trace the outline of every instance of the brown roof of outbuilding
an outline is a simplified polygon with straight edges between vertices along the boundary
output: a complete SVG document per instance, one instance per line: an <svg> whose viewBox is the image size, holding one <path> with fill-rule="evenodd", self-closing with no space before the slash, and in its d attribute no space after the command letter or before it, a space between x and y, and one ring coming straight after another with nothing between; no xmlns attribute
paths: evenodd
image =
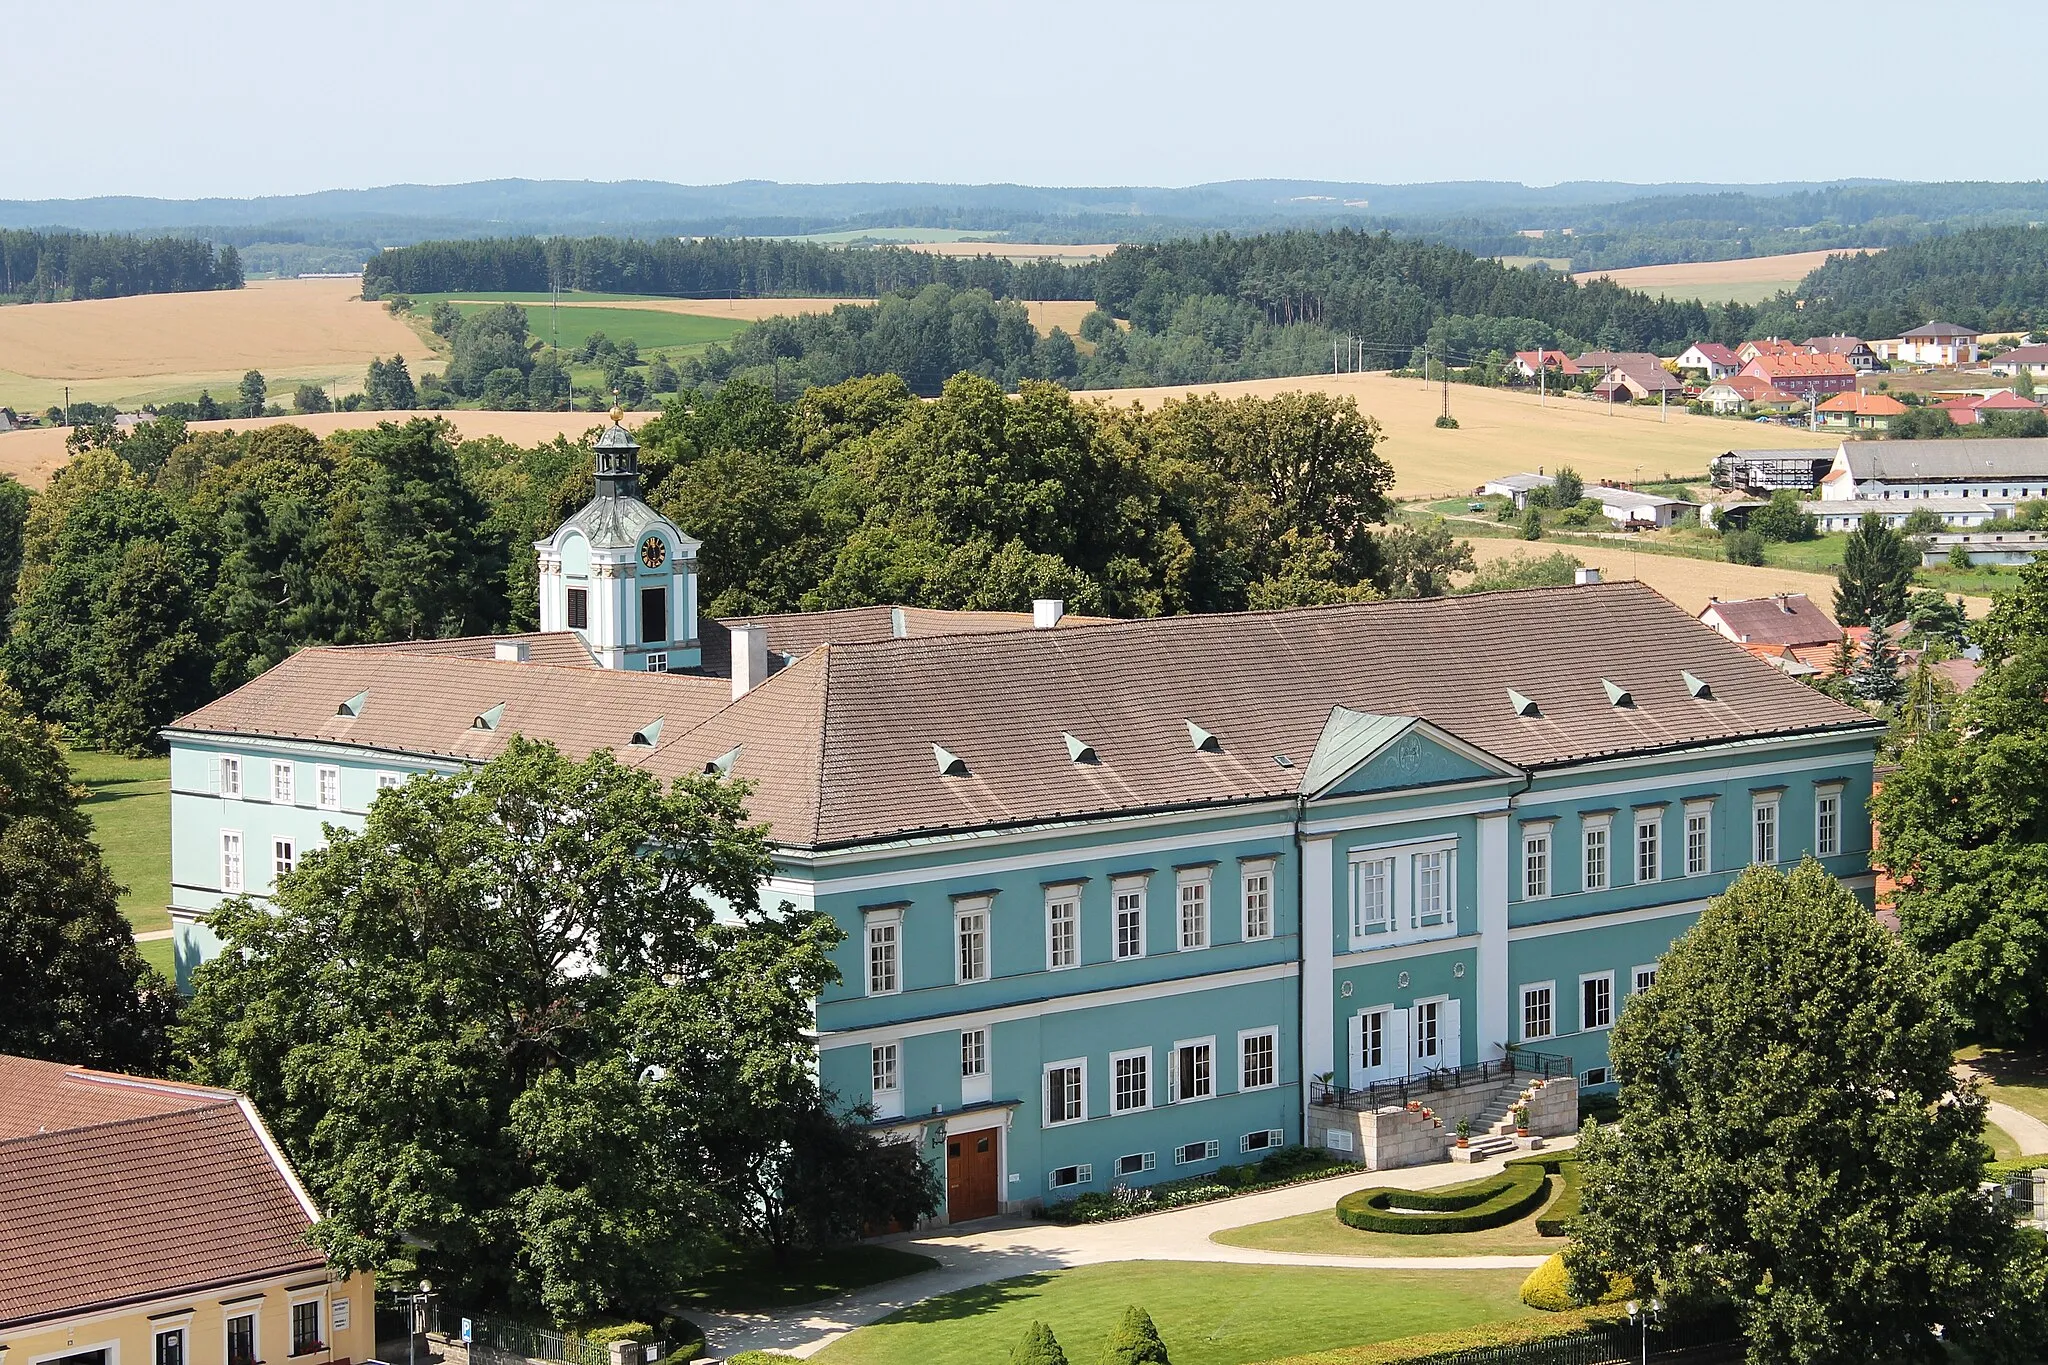
<svg viewBox="0 0 2048 1365"><path fill-rule="evenodd" d="M1702 620L1711 612L1731 630L1738 641L1753 644L1796 647L1833 644L1842 637L1842 628L1804 594L1785 594L1764 598L1711 602L1701 613Z"/></svg>
<svg viewBox="0 0 2048 1365"><path fill-rule="evenodd" d="M1034 616L1029 612L957 610L882 605L821 611L738 616L701 622L702 667L706 672L723 676L730 674L730 626L753 624L767 626L770 655L786 655L793 661L826 644L870 643L899 637L897 625L900 616L903 636L996 633L1034 628ZM1067 614L1060 619L1059 628L1098 623L1103 619Z"/></svg>
<svg viewBox="0 0 2048 1365"><path fill-rule="evenodd" d="M0 1329L199 1292L325 1267L323 1255L305 1241L314 1214L242 1101L233 1092L181 1087L0 1056L0 1082L12 1128L33 1120L41 1130L0 1140Z"/></svg>
<svg viewBox="0 0 2048 1365"><path fill-rule="evenodd" d="M1855 370L1842 356L1833 354L1800 353L1760 354L1748 364L1773 381L1789 378L1854 376Z"/></svg>

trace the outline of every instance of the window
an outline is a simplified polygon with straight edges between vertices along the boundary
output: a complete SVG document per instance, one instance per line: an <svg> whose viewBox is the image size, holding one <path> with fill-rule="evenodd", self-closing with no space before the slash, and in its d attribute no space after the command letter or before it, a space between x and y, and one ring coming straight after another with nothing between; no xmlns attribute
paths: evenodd
<svg viewBox="0 0 2048 1365"><path fill-rule="evenodd" d="M1817 789L1815 821L1815 854L1822 857L1835 856L1841 852L1841 787L1823 787Z"/></svg>
<svg viewBox="0 0 2048 1365"><path fill-rule="evenodd" d="M274 841L273 856L273 880L280 879L288 876L294 871L296 863L294 840L287 838L281 838Z"/></svg>
<svg viewBox="0 0 2048 1365"><path fill-rule="evenodd" d="M1250 941L1269 939L1273 933L1272 898L1272 865L1268 863L1247 864L1241 872L1243 916L1243 940Z"/></svg>
<svg viewBox="0 0 2048 1365"><path fill-rule="evenodd" d="M1242 1135L1240 1139L1240 1153L1246 1153L1277 1148L1284 1143L1284 1131L1270 1129L1256 1131Z"/></svg>
<svg viewBox="0 0 2048 1365"><path fill-rule="evenodd" d="M1414 901L1411 916L1411 927L1419 929L1446 924L1449 912L1449 897L1448 892L1451 854L1447 849L1414 854Z"/></svg>
<svg viewBox="0 0 2048 1365"><path fill-rule="evenodd" d="M899 1069L900 1053L899 1044L891 1042L873 1045L871 1049L871 1087L876 1096L891 1095L900 1090L900 1073Z"/></svg>
<svg viewBox="0 0 2048 1365"><path fill-rule="evenodd" d="M1636 856L1636 882L1641 883L1655 882L1661 879L1661 811L1638 815L1635 828Z"/></svg>
<svg viewBox="0 0 2048 1365"><path fill-rule="evenodd" d="M295 800L295 766L289 761L273 761L271 765L271 798L274 803L283 804L293 804Z"/></svg>
<svg viewBox="0 0 2048 1365"><path fill-rule="evenodd" d="M1655 964L1634 967L1632 974L1632 994L1639 994L1651 988L1657 979L1658 969Z"/></svg>
<svg viewBox="0 0 2048 1365"><path fill-rule="evenodd" d="M185 1330L180 1328L156 1333L154 1344L154 1365L185 1365Z"/></svg>
<svg viewBox="0 0 2048 1365"><path fill-rule="evenodd" d="M1276 1085L1277 1030L1268 1028L1239 1034L1240 1055L1239 1090L1249 1090L1270 1088Z"/></svg>
<svg viewBox="0 0 2048 1365"><path fill-rule="evenodd" d="M1522 1040L1527 1041L1551 1038L1554 1033L1554 983L1543 984L1522 987Z"/></svg>
<svg viewBox="0 0 2048 1365"><path fill-rule="evenodd" d="M317 803L319 808L325 810L339 810L341 806L340 787L340 769L334 766L320 766L316 770Z"/></svg>
<svg viewBox="0 0 2048 1365"><path fill-rule="evenodd" d="M1056 1189L1092 1183L1092 1164L1085 1163L1053 1169L1048 1175L1048 1186Z"/></svg>
<svg viewBox="0 0 2048 1365"><path fill-rule="evenodd" d="M1778 861L1778 802L1774 797L1757 801L1753 808L1753 863L1773 864Z"/></svg>
<svg viewBox="0 0 2048 1365"><path fill-rule="evenodd" d="M867 925L867 995L883 995L896 993L900 987L899 963L900 947L900 913L890 913L870 916Z"/></svg>
<svg viewBox="0 0 2048 1365"><path fill-rule="evenodd" d="M1047 895L1047 970L1061 970L1078 965L1078 929L1079 903L1073 888L1062 888Z"/></svg>
<svg viewBox="0 0 2048 1365"><path fill-rule="evenodd" d="M1392 928L1392 904L1393 858L1372 858L1354 861L1352 865L1352 933L1354 940L1385 934Z"/></svg>
<svg viewBox="0 0 2048 1365"><path fill-rule="evenodd" d="M1180 1103L1202 1100L1213 1096L1213 1039L1178 1042L1173 1049L1173 1064L1170 1073L1171 1090L1169 1102Z"/></svg>
<svg viewBox="0 0 2048 1365"><path fill-rule="evenodd" d="M642 643L657 643L666 641L669 637L667 618L667 589L662 587L641 588L640 595L640 639Z"/></svg>
<svg viewBox="0 0 2048 1365"><path fill-rule="evenodd" d="M1150 1049L1113 1053L1111 1059L1113 1079L1112 1113L1127 1113L1150 1108Z"/></svg>
<svg viewBox="0 0 2048 1365"><path fill-rule="evenodd" d="M1703 876L1711 871L1711 805L1687 806L1685 813L1685 876Z"/></svg>
<svg viewBox="0 0 2048 1365"><path fill-rule="evenodd" d="M220 791L225 798L238 799L242 796L242 768L240 758L224 757L219 760L220 764Z"/></svg>
<svg viewBox="0 0 2048 1365"><path fill-rule="evenodd" d="M963 1030L961 1034L961 1074L964 1079L988 1075L987 1038L987 1029Z"/></svg>
<svg viewBox="0 0 2048 1365"><path fill-rule="evenodd" d="M1587 823L1583 829L1583 888L1588 891L1605 890L1609 884L1609 825L1604 819L1596 823Z"/></svg>
<svg viewBox="0 0 2048 1365"><path fill-rule="evenodd" d="M652 673L665 673L669 671L669 655L663 651L647 654L645 664L645 671Z"/></svg>
<svg viewBox="0 0 2048 1365"><path fill-rule="evenodd" d="M1385 1064L1385 1032L1387 1013L1384 1009L1361 1013L1361 1056L1364 1067L1369 1070L1376 1070ZM1358 1078L1354 1077L1353 1084L1358 1083Z"/></svg>
<svg viewBox="0 0 2048 1365"><path fill-rule="evenodd" d="M321 1338L321 1305L318 1299L292 1304L290 1309L291 1325L291 1352L294 1356L322 1350L323 1346Z"/></svg>
<svg viewBox="0 0 2048 1365"><path fill-rule="evenodd" d="M245 879L244 872L243 837L240 831L222 830L220 837L220 868L221 890L230 893L238 893L244 890Z"/></svg>
<svg viewBox="0 0 2048 1365"><path fill-rule="evenodd" d="M1580 1026L1582 1031L1608 1028L1612 1025L1613 977L1611 972L1581 977L1581 1003Z"/></svg>
<svg viewBox="0 0 2048 1365"><path fill-rule="evenodd" d="M1131 1176L1156 1169L1156 1154L1151 1152L1129 1154L1119 1157L1116 1162L1116 1174L1120 1177Z"/></svg>
<svg viewBox="0 0 2048 1365"><path fill-rule="evenodd" d="M226 1331L227 1359L228 1365L256 1365L256 1316L252 1313L233 1316L227 1320Z"/></svg>
<svg viewBox="0 0 2048 1365"><path fill-rule="evenodd" d="M1198 950L1209 946L1209 904L1210 874L1206 869L1198 872L1182 872L1177 885L1179 944L1180 951Z"/></svg>
<svg viewBox="0 0 2048 1365"><path fill-rule="evenodd" d="M956 982L973 983L987 980L989 976L988 949L988 915L987 902L981 901L956 910Z"/></svg>
<svg viewBox="0 0 2048 1365"><path fill-rule="evenodd" d="M1047 1064L1045 1071L1045 1126L1056 1126L1082 1121L1085 1117L1085 1060L1071 1060Z"/></svg>
<svg viewBox="0 0 2048 1365"><path fill-rule="evenodd" d="M1114 956L1120 961L1144 956L1144 929L1145 889L1142 883L1133 882L1114 887Z"/></svg>
<svg viewBox="0 0 2048 1365"><path fill-rule="evenodd" d="M376 773L376 788L379 792L397 788L403 785L404 778L401 774L389 771Z"/></svg>
<svg viewBox="0 0 2048 1365"><path fill-rule="evenodd" d="M1550 892L1550 825L1526 827L1523 836L1523 865L1524 877L1523 898L1533 900L1547 897Z"/></svg>
<svg viewBox="0 0 2048 1365"><path fill-rule="evenodd" d="M1217 1158L1219 1146L1215 1140L1191 1142L1175 1149L1175 1164L1189 1164Z"/></svg>
<svg viewBox="0 0 2048 1365"><path fill-rule="evenodd" d="M588 589L571 587L566 590L566 623L569 629L587 629L589 625L588 596Z"/></svg>
<svg viewBox="0 0 2048 1365"><path fill-rule="evenodd" d="M1605 1067L1594 1067L1584 1072L1581 1079L1583 1084L1587 1086L1594 1086L1607 1084L1609 1079L1609 1069Z"/></svg>

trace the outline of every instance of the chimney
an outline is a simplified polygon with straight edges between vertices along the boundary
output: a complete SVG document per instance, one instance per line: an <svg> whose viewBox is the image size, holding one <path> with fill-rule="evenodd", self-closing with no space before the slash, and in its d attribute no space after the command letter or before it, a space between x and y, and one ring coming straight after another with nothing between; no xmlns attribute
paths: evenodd
<svg viewBox="0 0 2048 1365"><path fill-rule="evenodd" d="M731 694L733 701L742 698L764 682L768 671L767 648L767 627L759 624L739 624L728 627L731 645Z"/></svg>
<svg viewBox="0 0 2048 1365"><path fill-rule="evenodd" d="M1057 626L1064 615L1064 601L1060 599L1036 599L1033 603L1033 629L1049 629Z"/></svg>
<svg viewBox="0 0 2048 1365"><path fill-rule="evenodd" d="M523 663L529 660L529 643L523 640L505 640L497 642L494 646L494 657L495 661Z"/></svg>
<svg viewBox="0 0 2048 1365"><path fill-rule="evenodd" d="M1790 606L1789 597L1780 594L1777 599L1782 614L1791 615L1795 614L1794 609Z"/></svg>
<svg viewBox="0 0 2048 1365"><path fill-rule="evenodd" d="M1580 567L1574 570L1574 584L1580 586L1600 584L1601 580L1601 571L1596 567Z"/></svg>

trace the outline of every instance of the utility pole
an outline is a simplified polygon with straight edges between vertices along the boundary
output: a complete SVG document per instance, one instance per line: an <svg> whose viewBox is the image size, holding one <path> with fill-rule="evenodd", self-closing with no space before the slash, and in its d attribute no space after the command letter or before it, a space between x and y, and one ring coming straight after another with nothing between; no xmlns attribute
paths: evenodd
<svg viewBox="0 0 2048 1365"><path fill-rule="evenodd" d="M1339 344L1333 336L1333 375L1339 374Z"/></svg>
<svg viewBox="0 0 2048 1365"><path fill-rule="evenodd" d="M64 388L64 396L65 424L67 428L71 425L71 404L69 387L67 384Z"/></svg>
<svg viewBox="0 0 2048 1365"><path fill-rule="evenodd" d="M1539 391L1539 406L1543 405L1547 399L1547 352L1539 347L1538 351Z"/></svg>
<svg viewBox="0 0 2048 1365"><path fill-rule="evenodd" d="M1442 383L1443 404L1442 415L1443 419L1447 421L1449 417L1448 404L1448 365L1446 352L1446 359L1442 369L1443 378Z"/></svg>

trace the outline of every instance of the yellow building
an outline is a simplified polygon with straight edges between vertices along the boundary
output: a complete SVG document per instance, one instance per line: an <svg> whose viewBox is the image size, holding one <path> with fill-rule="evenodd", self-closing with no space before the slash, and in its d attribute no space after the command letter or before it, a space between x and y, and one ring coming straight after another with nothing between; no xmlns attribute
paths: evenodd
<svg viewBox="0 0 2048 1365"><path fill-rule="evenodd" d="M374 1279L334 1274L305 1236L319 1213L249 1101L233 1092L0 1056L0 1365L349 1365L375 1356Z"/></svg>

